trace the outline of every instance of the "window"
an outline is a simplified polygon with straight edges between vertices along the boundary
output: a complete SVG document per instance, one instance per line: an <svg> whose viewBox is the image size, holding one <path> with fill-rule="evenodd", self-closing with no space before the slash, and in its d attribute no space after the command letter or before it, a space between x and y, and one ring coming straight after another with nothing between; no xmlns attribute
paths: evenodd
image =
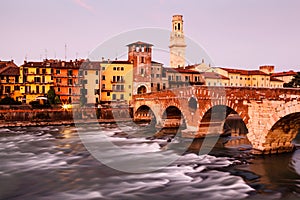
<svg viewBox="0 0 300 200"><path fill-rule="evenodd" d="M145 58L143 57L141 57L141 63L145 63Z"/></svg>
<svg viewBox="0 0 300 200"><path fill-rule="evenodd" d="M116 71L116 67L113 67L113 70Z"/></svg>
<svg viewBox="0 0 300 200"><path fill-rule="evenodd" d="M40 93L39 86L36 86L36 93Z"/></svg>
<svg viewBox="0 0 300 200"><path fill-rule="evenodd" d="M100 94L100 90L98 89L94 89L94 93L95 95L99 95Z"/></svg>
<svg viewBox="0 0 300 200"><path fill-rule="evenodd" d="M264 78L261 79L264 80Z"/></svg>
<svg viewBox="0 0 300 200"><path fill-rule="evenodd" d="M105 89L106 86L104 85L106 84L102 84L102 89Z"/></svg>
<svg viewBox="0 0 300 200"><path fill-rule="evenodd" d="M139 74L144 74L144 69L142 68L140 72L142 72Z"/></svg>
<svg viewBox="0 0 300 200"><path fill-rule="evenodd" d="M85 71L85 75L87 75L87 73L89 72Z"/></svg>
<svg viewBox="0 0 300 200"><path fill-rule="evenodd" d="M73 80L72 79L68 79L68 85L73 85Z"/></svg>
<svg viewBox="0 0 300 200"><path fill-rule="evenodd" d="M79 72L79 76L83 76L83 71L81 69Z"/></svg>
<svg viewBox="0 0 300 200"><path fill-rule="evenodd" d="M98 75L98 70L96 70L96 75Z"/></svg>
<svg viewBox="0 0 300 200"><path fill-rule="evenodd" d="M95 84L99 84L98 79L96 79L95 82Z"/></svg>
<svg viewBox="0 0 300 200"><path fill-rule="evenodd" d="M105 75L102 75L102 80L105 80Z"/></svg>
<svg viewBox="0 0 300 200"><path fill-rule="evenodd" d="M103 72L105 69L105 67L102 67Z"/></svg>
<svg viewBox="0 0 300 200"><path fill-rule="evenodd" d="M112 97L113 100L116 100L116 94L113 94Z"/></svg>
<svg viewBox="0 0 300 200"><path fill-rule="evenodd" d="M46 69L42 69L42 74L46 74Z"/></svg>
<svg viewBox="0 0 300 200"><path fill-rule="evenodd" d="M36 74L40 74L40 69L38 68L36 68Z"/></svg>
<svg viewBox="0 0 300 200"><path fill-rule="evenodd" d="M121 71L124 71L124 67L121 67Z"/></svg>
<svg viewBox="0 0 300 200"><path fill-rule="evenodd" d="M123 100L124 100L124 94L120 94L120 99Z"/></svg>
<svg viewBox="0 0 300 200"><path fill-rule="evenodd" d="M163 84L163 90L167 89L166 88L166 84L164 82Z"/></svg>
<svg viewBox="0 0 300 200"><path fill-rule="evenodd" d="M128 85L128 88L131 89L131 85Z"/></svg>
<svg viewBox="0 0 300 200"><path fill-rule="evenodd" d="M68 88L68 91L71 96L72 93L72 88Z"/></svg>
<svg viewBox="0 0 300 200"><path fill-rule="evenodd" d="M45 86L42 86L42 93L45 94Z"/></svg>
<svg viewBox="0 0 300 200"><path fill-rule="evenodd" d="M159 78L160 76L160 74L156 74L156 78Z"/></svg>
<svg viewBox="0 0 300 200"><path fill-rule="evenodd" d="M56 69L56 74L60 74L60 69Z"/></svg>
<svg viewBox="0 0 300 200"><path fill-rule="evenodd" d="M231 79L233 79L233 76L231 76Z"/></svg>
<svg viewBox="0 0 300 200"><path fill-rule="evenodd" d="M41 78L39 77L34 77L34 82L36 83L40 83L41 82Z"/></svg>
<svg viewBox="0 0 300 200"><path fill-rule="evenodd" d="M20 86L14 86L14 90L19 91L20 90Z"/></svg>
<svg viewBox="0 0 300 200"><path fill-rule="evenodd" d="M110 92L107 92L107 96L110 96Z"/></svg>
<svg viewBox="0 0 300 200"><path fill-rule="evenodd" d="M54 72L53 68L51 68L51 74L55 73Z"/></svg>
<svg viewBox="0 0 300 200"><path fill-rule="evenodd" d="M59 93L61 91L60 87L58 87L57 90Z"/></svg>

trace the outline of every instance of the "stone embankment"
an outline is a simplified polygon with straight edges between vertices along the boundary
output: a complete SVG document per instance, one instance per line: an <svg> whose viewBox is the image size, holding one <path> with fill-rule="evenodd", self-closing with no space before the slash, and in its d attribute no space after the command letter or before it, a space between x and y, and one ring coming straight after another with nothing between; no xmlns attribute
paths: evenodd
<svg viewBox="0 0 300 200"><path fill-rule="evenodd" d="M122 121L128 121L132 120L131 116L131 110L127 108L100 108L102 109L94 108L80 108L68 110L62 109L4 109L0 110L0 127L11 127L34 126L64 125L84 124L93 123L114 123Z"/></svg>

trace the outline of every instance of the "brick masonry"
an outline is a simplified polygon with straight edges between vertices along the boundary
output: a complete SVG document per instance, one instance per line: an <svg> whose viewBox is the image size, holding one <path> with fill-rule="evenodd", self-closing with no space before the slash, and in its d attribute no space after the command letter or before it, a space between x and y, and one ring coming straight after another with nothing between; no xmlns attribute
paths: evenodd
<svg viewBox="0 0 300 200"><path fill-rule="evenodd" d="M218 110L208 116L208 112L220 105L225 106L240 116L248 128L248 132L247 136L252 145L254 152L267 154L272 153L279 153L293 150L293 144L291 143L298 133L300 128L300 89L266 88L240 87L220 87L192 86L194 87L181 88L133 96L133 111L135 120L139 120L139 108L144 105L149 107L152 111L156 119L156 123L157 127L171 127L172 123L177 126L179 124L173 120L163 118L164 111L172 105L180 110L187 127L183 131L183 135L196 138L204 137L208 134L221 132L223 128L223 123L226 117L230 113L223 113ZM194 97L197 101L197 108L193 111L189 106L189 100ZM170 123L166 123L166 119L170 121Z"/></svg>

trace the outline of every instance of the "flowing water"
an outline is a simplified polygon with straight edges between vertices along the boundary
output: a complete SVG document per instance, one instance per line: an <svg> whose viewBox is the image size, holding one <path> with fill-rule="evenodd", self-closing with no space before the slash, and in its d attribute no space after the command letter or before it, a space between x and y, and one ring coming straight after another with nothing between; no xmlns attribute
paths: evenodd
<svg viewBox="0 0 300 200"><path fill-rule="evenodd" d="M122 125L122 130L127 129L126 133L120 131L117 124L103 124L100 131L91 127L58 126L36 127L20 127L0 129L0 199L43 199L47 200L60 199L177 199L294 199L300 198L300 150L286 154L266 156L252 156L249 152L247 145L222 145L227 138L221 138L212 151L207 155L199 155L196 150L204 141L196 140L190 145L189 140L176 137L171 140L170 138L154 139L129 123ZM137 158L146 159L149 163L144 166L145 171L140 171L136 168L138 173L132 173L120 171L107 166L95 158L86 148L78 134L78 129L84 130L86 134L106 156L106 165L115 166L125 169L124 163L128 164L134 170L140 163L136 162ZM103 137L122 149L126 149L126 153L112 149L104 143ZM157 170L148 170L171 158L175 160ZM180 149L190 146L182 156Z"/></svg>

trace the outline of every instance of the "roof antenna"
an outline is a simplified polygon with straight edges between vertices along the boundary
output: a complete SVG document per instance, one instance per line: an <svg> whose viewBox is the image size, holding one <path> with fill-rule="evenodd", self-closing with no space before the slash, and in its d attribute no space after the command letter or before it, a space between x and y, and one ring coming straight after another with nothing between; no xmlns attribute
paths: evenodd
<svg viewBox="0 0 300 200"><path fill-rule="evenodd" d="M65 44L65 62L67 59L67 44Z"/></svg>
<svg viewBox="0 0 300 200"><path fill-rule="evenodd" d="M47 61L47 49L45 49L45 58Z"/></svg>

